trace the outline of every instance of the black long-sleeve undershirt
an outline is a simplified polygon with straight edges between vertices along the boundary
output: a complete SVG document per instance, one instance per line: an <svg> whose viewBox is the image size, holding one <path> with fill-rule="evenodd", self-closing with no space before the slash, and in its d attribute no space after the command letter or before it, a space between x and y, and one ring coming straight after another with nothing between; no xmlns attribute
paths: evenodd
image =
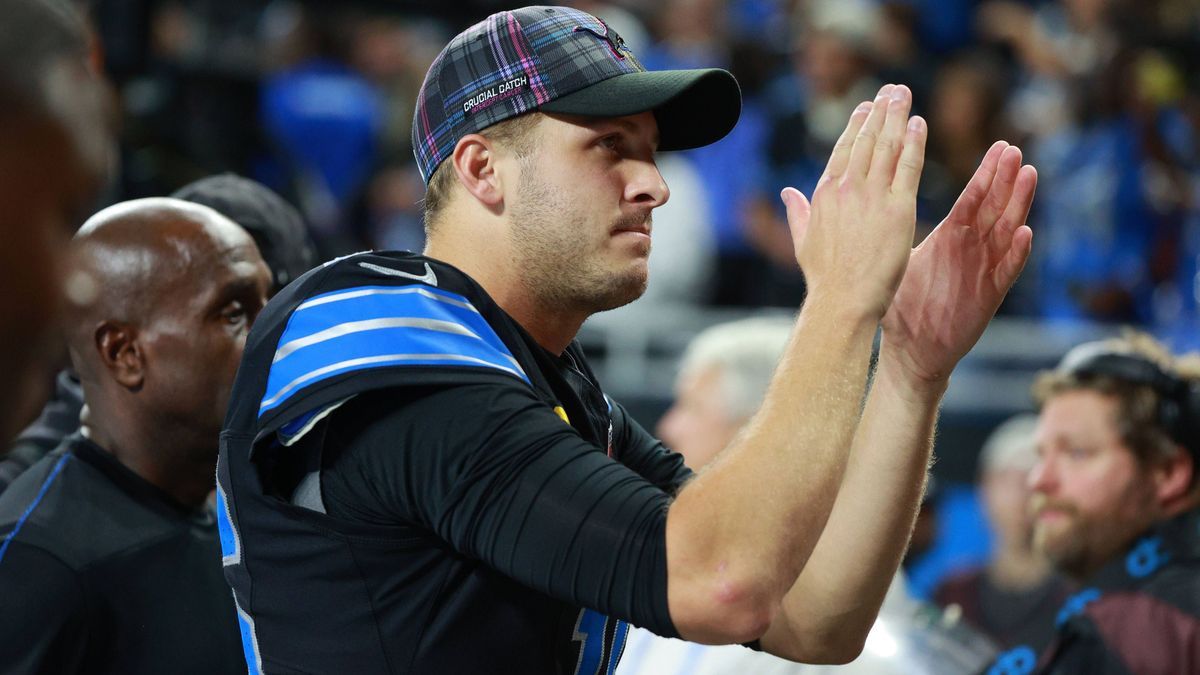
<svg viewBox="0 0 1200 675"><path fill-rule="evenodd" d="M321 492L328 515L369 524L418 526L432 532L459 553L478 559L497 571L551 597L616 616L667 635L676 634L667 609L665 531L666 511L673 493L690 475L678 454L670 453L615 404L612 408L612 457L588 442L518 381L439 387L412 387L376 391L351 401L332 415L325 439Z"/></svg>

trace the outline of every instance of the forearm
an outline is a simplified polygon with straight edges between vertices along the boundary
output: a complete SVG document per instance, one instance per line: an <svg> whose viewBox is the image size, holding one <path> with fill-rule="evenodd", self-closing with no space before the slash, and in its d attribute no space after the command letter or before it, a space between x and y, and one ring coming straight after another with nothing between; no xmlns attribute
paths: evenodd
<svg viewBox="0 0 1200 675"><path fill-rule="evenodd" d="M860 410L875 325L868 313L854 313L835 301L812 297L800 317L759 412L729 448L682 490L668 513L667 539L670 611L682 636L695 641L729 641L730 633L709 633L705 622L693 623L689 617L710 617L715 613L745 620L744 633L734 630L737 639L757 639L804 566L825 525L841 482ZM746 617L743 608L754 608L755 616Z"/></svg>
<svg viewBox="0 0 1200 675"><path fill-rule="evenodd" d="M828 521L806 567L785 598L779 622L763 637L763 647L781 655L817 660L840 661L857 653L873 622L907 546L924 485L940 398L945 388L944 383L920 382L902 372L885 349L854 440L844 479Z"/></svg>

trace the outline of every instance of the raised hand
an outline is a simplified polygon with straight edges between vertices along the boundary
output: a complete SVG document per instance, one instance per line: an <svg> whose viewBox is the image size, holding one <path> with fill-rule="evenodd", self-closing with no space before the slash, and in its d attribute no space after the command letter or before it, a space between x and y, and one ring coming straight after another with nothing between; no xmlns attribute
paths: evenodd
<svg viewBox="0 0 1200 675"><path fill-rule="evenodd" d="M950 212L932 233L912 252L905 275L884 318L881 368L887 359L921 382L943 383L959 360L973 347L1024 266L1030 251L1033 231L1025 224L1036 188L1037 174L1033 166L1023 165L1021 149L1000 140L992 146Z"/></svg>
<svg viewBox="0 0 1200 675"><path fill-rule="evenodd" d="M860 103L838 141L814 193L811 205L798 190L786 187L781 196L786 206L798 263L804 272L810 297L830 296L845 309L883 317L905 272L915 225L915 198L923 163L927 127L920 117L909 118L912 96L907 86L884 85L874 102Z"/></svg>

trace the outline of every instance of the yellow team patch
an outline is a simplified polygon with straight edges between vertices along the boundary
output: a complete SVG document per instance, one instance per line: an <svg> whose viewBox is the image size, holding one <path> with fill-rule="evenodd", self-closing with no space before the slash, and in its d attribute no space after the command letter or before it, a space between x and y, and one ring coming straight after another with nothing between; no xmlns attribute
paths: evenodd
<svg viewBox="0 0 1200 675"><path fill-rule="evenodd" d="M569 418L565 410L562 406L555 406L554 411L562 420L568 424L570 424Z"/></svg>

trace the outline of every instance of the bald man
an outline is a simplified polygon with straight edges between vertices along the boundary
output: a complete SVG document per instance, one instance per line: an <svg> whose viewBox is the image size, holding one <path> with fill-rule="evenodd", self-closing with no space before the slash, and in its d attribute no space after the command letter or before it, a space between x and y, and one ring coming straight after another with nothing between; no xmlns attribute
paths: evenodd
<svg viewBox="0 0 1200 675"><path fill-rule="evenodd" d="M0 498L0 594L13 612L0 612L0 672L177 673L244 672L234 604L222 578L217 528L206 499L213 488L218 437L231 385L250 325L265 302L272 279L248 233L208 207L161 198L126 202L101 211L86 222L74 241L78 261L71 317L67 330L69 351L91 411L84 429L18 478Z"/></svg>
<svg viewBox="0 0 1200 675"><path fill-rule="evenodd" d="M315 248L301 214L275 192L260 183L229 173L198 179L169 196L212 208L244 228L254 240L273 277L272 295L292 280L316 264ZM55 379L55 393L36 420L22 431L12 443L6 456L0 457L0 492L4 491L14 479L59 445L65 437L79 429L83 397L78 380L72 371L64 370Z"/></svg>
<svg viewBox="0 0 1200 675"><path fill-rule="evenodd" d="M7 380L0 390L0 442L7 442L23 422L28 422L42 400L43 368L57 344L45 338L60 309L62 254L71 233L89 212L114 156L111 131L105 113L106 89L89 66L86 32L81 18L72 13L69 3L46 0L0 0L0 133L0 281L0 370Z"/></svg>

